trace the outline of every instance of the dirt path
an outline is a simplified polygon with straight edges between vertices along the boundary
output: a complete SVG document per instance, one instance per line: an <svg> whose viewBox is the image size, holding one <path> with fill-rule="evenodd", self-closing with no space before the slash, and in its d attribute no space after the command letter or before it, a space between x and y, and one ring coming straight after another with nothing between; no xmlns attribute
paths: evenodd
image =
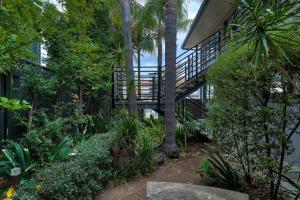
<svg viewBox="0 0 300 200"><path fill-rule="evenodd" d="M104 191L98 195L95 199L98 200L146 200L146 186L148 181L170 182L187 183L200 184L201 182L199 175L196 172L199 166L200 162L205 157L200 152L201 146L192 146L190 152L185 155L182 155L179 159L175 160L168 160L161 166L149 176L145 177L141 177L135 180L129 182L123 185Z"/></svg>

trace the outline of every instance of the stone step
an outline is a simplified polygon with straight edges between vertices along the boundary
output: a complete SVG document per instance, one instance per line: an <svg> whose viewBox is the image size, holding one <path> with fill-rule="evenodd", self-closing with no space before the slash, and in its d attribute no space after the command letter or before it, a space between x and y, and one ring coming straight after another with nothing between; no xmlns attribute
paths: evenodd
<svg viewBox="0 0 300 200"><path fill-rule="evenodd" d="M248 194L217 188L198 185L186 184L177 183L161 182L147 182L147 200L249 200Z"/></svg>

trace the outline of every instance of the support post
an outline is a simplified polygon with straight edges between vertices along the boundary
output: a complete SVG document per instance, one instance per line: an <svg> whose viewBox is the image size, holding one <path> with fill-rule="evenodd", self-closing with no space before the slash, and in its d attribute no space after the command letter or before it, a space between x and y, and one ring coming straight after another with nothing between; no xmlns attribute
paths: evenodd
<svg viewBox="0 0 300 200"><path fill-rule="evenodd" d="M162 78L162 66L159 65L158 68L158 97L157 95L158 100L157 101L159 110L161 107L161 92Z"/></svg>
<svg viewBox="0 0 300 200"><path fill-rule="evenodd" d="M198 85L198 43L196 46L196 85Z"/></svg>
<svg viewBox="0 0 300 200"><path fill-rule="evenodd" d="M155 76L153 76L152 79L152 101L154 101L155 97Z"/></svg>
<svg viewBox="0 0 300 200"><path fill-rule="evenodd" d="M188 57L188 81L190 78L190 70L191 72L190 67L190 54Z"/></svg>

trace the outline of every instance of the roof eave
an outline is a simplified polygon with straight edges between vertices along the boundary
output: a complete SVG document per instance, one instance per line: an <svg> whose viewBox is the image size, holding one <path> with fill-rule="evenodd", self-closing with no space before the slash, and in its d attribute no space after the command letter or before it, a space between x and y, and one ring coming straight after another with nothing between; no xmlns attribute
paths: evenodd
<svg viewBox="0 0 300 200"><path fill-rule="evenodd" d="M196 17L195 15L195 19L194 19L192 24L183 42L181 46L181 48L185 50L190 49L190 48L185 47L187 41L191 34L194 30L195 26L196 28L197 23L201 16L207 4L208 0L203 0L203 1L198 11Z"/></svg>

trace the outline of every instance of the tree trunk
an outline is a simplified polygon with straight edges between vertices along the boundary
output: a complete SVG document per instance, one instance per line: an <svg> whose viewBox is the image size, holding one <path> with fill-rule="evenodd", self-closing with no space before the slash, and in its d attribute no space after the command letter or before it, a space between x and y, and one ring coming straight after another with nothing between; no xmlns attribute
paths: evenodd
<svg viewBox="0 0 300 200"><path fill-rule="evenodd" d="M283 171L285 154L286 154L287 144L289 142L288 138L287 138L282 142L281 147L281 151L280 156L279 167L277 177L277 181L275 185L274 196L273 195L274 200L277 200L278 196L279 189L281 184L282 175ZM287 95L287 89L285 84L284 81L282 81L283 85L283 96L285 97L284 100L283 104L284 104L282 112L282 132L285 133L286 133L286 127L288 122L287 119L287 114L288 100L286 99ZM287 136L285 134L285 137L287 137Z"/></svg>
<svg viewBox="0 0 300 200"><path fill-rule="evenodd" d="M162 146L162 150L170 157L178 157L178 148L175 141L175 129L176 131L175 122L176 124L175 117L175 107L176 75L176 45L177 23L177 0L166 0L165 21L165 57L166 61L165 76L166 80L165 95L165 124L166 136L164 142Z"/></svg>
<svg viewBox="0 0 300 200"><path fill-rule="evenodd" d="M161 67L162 65L162 50L163 52L162 47L162 34L161 27L161 23L159 20L158 29L157 42L158 54L157 61L158 67Z"/></svg>
<svg viewBox="0 0 300 200"><path fill-rule="evenodd" d="M266 113L263 113L263 128L265 136L265 142L267 146L266 149L266 155L269 159L273 159L272 155L271 142L270 138L268 134L269 129L268 124L268 120L267 122L268 116L266 116ZM266 110L268 107L270 96L270 88L266 89L267 87L266 80L264 79L261 80L266 83L264 84L264 86L262 90L262 98L263 102L262 105L262 109ZM268 175L271 180L270 181L270 199L273 199L274 191L274 178L273 176L274 174L271 166L268 166Z"/></svg>
<svg viewBox="0 0 300 200"><path fill-rule="evenodd" d="M137 52L137 56L138 72L138 99L141 99L141 49L138 49Z"/></svg>
<svg viewBox="0 0 300 200"><path fill-rule="evenodd" d="M137 111L136 95L135 91L134 72L133 62L132 55L133 51L132 42L132 36L130 22L131 16L130 11L130 7L131 1L129 0L120 0L122 8L122 14L123 26L122 28L124 41L125 53L125 65L126 69L127 85L128 106L128 110L130 114L135 114Z"/></svg>
<svg viewBox="0 0 300 200"><path fill-rule="evenodd" d="M6 132L4 137L5 141L6 139L10 139L9 136L10 132L11 132L10 128L11 128L13 122L12 119L12 112L10 110L6 109L5 108L6 122L5 120L6 126ZM7 94L7 98L13 98L13 85L14 81L13 76L13 70L11 70L8 75L7 78L8 76L8 83Z"/></svg>
<svg viewBox="0 0 300 200"><path fill-rule="evenodd" d="M161 22L159 19L158 30L157 40L158 54L157 60L158 72L158 105L161 106L161 92L162 86L161 88L162 82L162 39L161 26Z"/></svg>
<svg viewBox="0 0 300 200"><path fill-rule="evenodd" d="M28 113L28 131L31 130L31 126L33 118L33 107L34 109L33 101L34 97L33 97L34 95L31 91L29 94L29 102L31 106L31 107Z"/></svg>

